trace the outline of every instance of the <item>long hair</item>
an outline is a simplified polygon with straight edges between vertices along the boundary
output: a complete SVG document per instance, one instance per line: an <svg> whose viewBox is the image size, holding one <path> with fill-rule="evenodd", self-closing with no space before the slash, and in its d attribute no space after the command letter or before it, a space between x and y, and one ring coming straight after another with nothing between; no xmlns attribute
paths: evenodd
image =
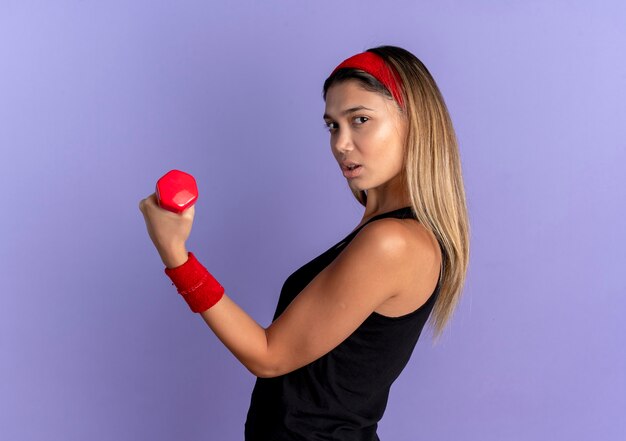
<svg viewBox="0 0 626 441"><path fill-rule="evenodd" d="M443 268L440 290L428 322L434 329L434 342L438 341L458 304L464 285L469 261L469 241L470 230L458 143L451 119L443 97L434 79L423 63L410 52L400 47L386 45L367 49L383 58L385 62L396 70L401 78L405 110L395 105L400 112L406 112L408 128L404 151L404 166L401 174L407 188L413 212L419 222L436 236L442 250ZM366 90L378 92L391 99L391 94L377 79L362 70L351 68L342 68L326 79L323 86L323 99L326 100L327 91L332 84L349 79L357 79ZM350 189L354 196L361 205L366 206L367 194L364 190Z"/></svg>

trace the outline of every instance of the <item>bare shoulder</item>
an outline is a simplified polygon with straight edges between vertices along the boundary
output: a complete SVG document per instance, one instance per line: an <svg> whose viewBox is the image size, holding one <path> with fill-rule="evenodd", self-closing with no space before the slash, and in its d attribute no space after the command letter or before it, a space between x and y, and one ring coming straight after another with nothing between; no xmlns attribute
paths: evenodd
<svg viewBox="0 0 626 441"><path fill-rule="evenodd" d="M376 312L383 315L394 317L406 314L418 308L427 301L429 296L433 291L438 281L441 262L441 252L436 236L415 219L382 218L365 225L357 234L350 245L354 245L360 252L367 253L367 249L372 250L379 256L386 256L392 260L396 269L393 273L393 277L398 278L394 282L397 292L377 308Z"/></svg>
<svg viewBox="0 0 626 441"><path fill-rule="evenodd" d="M407 251L411 244L413 234L408 226L402 220L394 218L383 218L371 222L362 227L347 247L358 248L362 251L372 250L376 252L389 253L390 256Z"/></svg>
<svg viewBox="0 0 626 441"><path fill-rule="evenodd" d="M438 260L440 256L439 246L434 234L427 230L424 226L414 219L410 218L403 219L393 218L384 218L373 221L366 225L360 230L352 241L359 246L366 247L373 247L391 253L400 253L405 257L413 260L415 259L424 263L433 259Z"/></svg>

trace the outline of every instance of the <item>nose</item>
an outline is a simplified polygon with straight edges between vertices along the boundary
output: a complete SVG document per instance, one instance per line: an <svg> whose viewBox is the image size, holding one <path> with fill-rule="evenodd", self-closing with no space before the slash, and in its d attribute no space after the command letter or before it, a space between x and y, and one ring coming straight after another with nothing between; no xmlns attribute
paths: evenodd
<svg viewBox="0 0 626 441"><path fill-rule="evenodd" d="M349 151L353 149L353 142L349 130L341 130L337 128L335 133L331 142L333 149L338 153L342 155Z"/></svg>

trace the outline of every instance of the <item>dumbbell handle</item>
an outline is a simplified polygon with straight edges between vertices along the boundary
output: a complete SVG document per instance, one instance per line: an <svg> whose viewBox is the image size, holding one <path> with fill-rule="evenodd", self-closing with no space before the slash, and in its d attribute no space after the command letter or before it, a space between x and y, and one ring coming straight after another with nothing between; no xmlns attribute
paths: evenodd
<svg viewBox="0 0 626 441"><path fill-rule="evenodd" d="M198 191L196 182L193 176L179 170L171 170L158 180L156 186L156 195L160 207L173 212L179 214L194 204L198 197Z"/></svg>

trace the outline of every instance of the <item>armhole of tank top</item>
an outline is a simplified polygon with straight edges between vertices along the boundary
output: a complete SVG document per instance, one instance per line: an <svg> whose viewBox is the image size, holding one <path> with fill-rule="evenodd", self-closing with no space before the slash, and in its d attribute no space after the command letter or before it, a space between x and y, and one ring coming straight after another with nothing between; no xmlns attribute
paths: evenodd
<svg viewBox="0 0 626 441"><path fill-rule="evenodd" d="M399 316L387 316L374 311L372 313L373 316L376 316L384 320L393 321L398 321L405 320L417 315L429 306L437 298L441 286L439 281L437 285L427 300L420 306L416 309L406 314Z"/></svg>
<svg viewBox="0 0 626 441"><path fill-rule="evenodd" d="M431 294L427 300L420 306L416 309L406 314L399 316L394 317L392 316L387 316L374 311L372 313L373 316L376 316L384 320L393 321L398 321L407 319L412 317L420 313L424 309L431 303L434 303L439 294L444 275L445 267L445 261L442 253L442 261L440 267L440 271L438 280L436 286ZM443 254L443 248L441 247Z"/></svg>
<svg viewBox="0 0 626 441"><path fill-rule="evenodd" d="M391 217L398 218L402 219L411 218L415 219L415 217L410 214L403 216L398 217L393 214L398 214L404 210L411 207L403 207L398 209L390 211L391 212L382 213L371 218L362 225L350 233L346 236L339 242L330 249L335 249L340 245L346 242L350 238L351 241L351 236L355 236L360 230L370 223L376 220L383 218L387 218Z"/></svg>

